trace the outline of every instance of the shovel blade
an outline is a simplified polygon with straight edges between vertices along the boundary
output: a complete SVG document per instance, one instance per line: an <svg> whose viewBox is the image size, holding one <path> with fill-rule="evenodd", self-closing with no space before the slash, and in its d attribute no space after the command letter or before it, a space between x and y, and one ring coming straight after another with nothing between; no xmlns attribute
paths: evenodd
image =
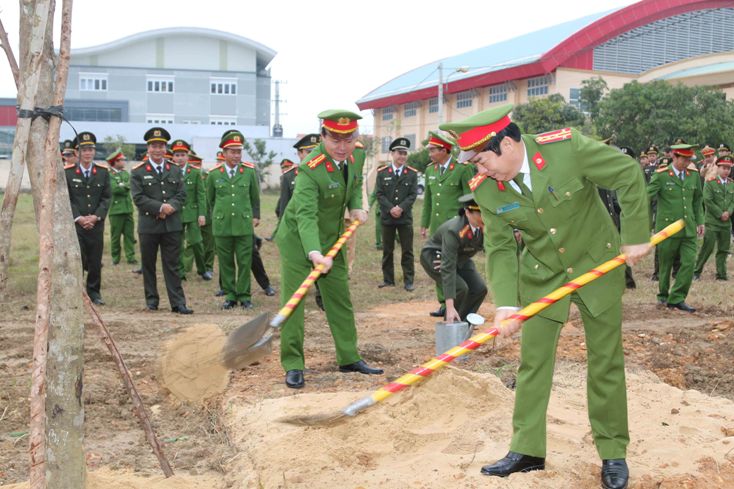
<svg viewBox="0 0 734 489"><path fill-rule="evenodd" d="M238 328L237 328L230 333L222 350L222 362L224 366L230 369L235 369L244 367L258 361L271 352L272 348L272 335L268 338L263 338L270 327L268 323L268 313L263 313Z"/></svg>

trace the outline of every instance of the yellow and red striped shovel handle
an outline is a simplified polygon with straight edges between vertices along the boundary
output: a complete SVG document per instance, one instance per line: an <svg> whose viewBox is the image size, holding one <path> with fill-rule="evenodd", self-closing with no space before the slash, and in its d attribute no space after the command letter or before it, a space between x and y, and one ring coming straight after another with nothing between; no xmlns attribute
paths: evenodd
<svg viewBox="0 0 734 489"><path fill-rule="evenodd" d="M322 272L324 267L323 265L318 265L312 270L299 287L271 321L269 326L278 327L289 317L305 295L313 283L318 279ZM352 235L356 229L362 222L356 219L344 232L327 253L325 257L334 258L344 244Z"/></svg>
<svg viewBox="0 0 734 489"><path fill-rule="evenodd" d="M469 353L499 334L499 328L493 327L473 336L459 345L435 357L392 382L380 388L369 396L357 401L343 410L345 414L353 416L362 410L408 387L421 381L436 371L444 367L459 357ZM503 321L503 325L510 321L517 320L523 322L584 285L602 276L617 267L625 263L625 255L621 254L616 257L604 263L557 289L545 297L530 304ZM680 231L684 226L684 220L679 220L654 235L650 240L650 244L654 246L670 236Z"/></svg>

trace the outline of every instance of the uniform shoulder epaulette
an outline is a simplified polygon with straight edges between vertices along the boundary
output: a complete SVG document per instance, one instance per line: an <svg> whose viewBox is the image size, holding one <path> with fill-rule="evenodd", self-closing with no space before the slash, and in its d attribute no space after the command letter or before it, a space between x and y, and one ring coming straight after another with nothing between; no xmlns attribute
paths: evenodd
<svg viewBox="0 0 734 489"><path fill-rule="evenodd" d="M94 162L94 165L101 168L108 170L109 170L110 167L107 165L103 163Z"/></svg>
<svg viewBox="0 0 734 489"><path fill-rule="evenodd" d="M540 134L535 137L535 142L540 145L542 145L561 141L568 140L572 138L572 133L571 128L565 128L556 130Z"/></svg>
<svg viewBox="0 0 734 489"><path fill-rule="evenodd" d="M668 168L667 165L666 166L662 166L657 168L655 171L655 173L661 173L667 171Z"/></svg>
<svg viewBox="0 0 734 489"><path fill-rule="evenodd" d="M413 167L406 165L406 169L407 168L417 173L419 171Z"/></svg>
<svg viewBox="0 0 734 489"><path fill-rule="evenodd" d="M470 179L468 183L470 188L472 192L476 190L487 177L487 175L481 174L479 174Z"/></svg>
<svg viewBox="0 0 734 489"><path fill-rule="evenodd" d="M141 167L147 163L148 162L143 161L132 167L132 170L135 170Z"/></svg>
<svg viewBox="0 0 734 489"><path fill-rule="evenodd" d="M364 149L364 145L361 141L357 141L355 144L356 149L357 148Z"/></svg>
<svg viewBox="0 0 734 489"><path fill-rule="evenodd" d="M692 171L699 172L698 168L696 167L694 163L692 163L686 168L688 171Z"/></svg>
<svg viewBox="0 0 734 489"><path fill-rule="evenodd" d="M64 169L67 170L75 167L77 165L73 163L70 164L68 164L64 166Z"/></svg>
<svg viewBox="0 0 734 489"><path fill-rule="evenodd" d="M213 172L214 170L218 170L225 165L223 164L225 163L220 163L211 168L210 172Z"/></svg>
<svg viewBox="0 0 734 489"><path fill-rule="evenodd" d="M317 167L326 159L326 155L322 153L313 158L304 164L308 167L308 168L313 170L313 169Z"/></svg>
<svg viewBox="0 0 734 489"><path fill-rule="evenodd" d="M288 173L294 170L297 170L298 166L294 165L293 165L284 172L282 173L284 174Z"/></svg>
<svg viewBox="0 0 734 489"><path fill-rule="evenodd" d="M460 238L464 238L471 230L470 226L467 224L460 230L458 234Z"/></svg>
<svg viewBox="0 0 734 489"><path fill-rule="evenodd" d="M389 168L391 167L386 165L384 166L382 166L377 169L378 172L382 172L388 169Z"/></svg>
<svg viewBox="0 0 734 489"><path fill-rule="evenodd" d="M243 160L242 165L249 168L255 168L255 165L253 163L249 162L244 162Z"/></svg>

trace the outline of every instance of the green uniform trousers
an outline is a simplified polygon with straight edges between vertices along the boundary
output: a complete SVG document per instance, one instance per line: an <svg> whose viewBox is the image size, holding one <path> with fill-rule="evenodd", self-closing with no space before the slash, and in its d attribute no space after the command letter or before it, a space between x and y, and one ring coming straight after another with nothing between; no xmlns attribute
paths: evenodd
<svg viewBox="0 0 734 489"><path fill-rule="evenodd" d="M702 273L704 266L716 246L716 254L715 258L716 264L716 279L727 280L726 260L730 249L731 236L728 228L715 228L711 226L706 226L705 231L704 238L702 247L699 252L694 274L699 275Z"/></svg>
<svg viewBox="0 0 734 489"><path fill-rule="evenodd" d="M132 213L126 214L109 215L111 242L111 253L113 265L119 263L121 258L121 249L120 238L123 237L123 242L125 257L128 263L136 263L135 252L135 245L137 242L134 236L134 221Z"/></svg>
<svg viewBox="0 0 734 489"><path fill-rule="evenodd" d="M196 261L196 267L197 271L200 275L207 271L205 266L203 240L201 229L198 225L198 222L193 222L183 223L182 240L182 246L183 250L180 255L179 270L179 276L184 279L187 273L191 271L193 266L192 261Z"/></svg>
<svg viewBox="0 0 734 489"><path fill-rule="evenodd" d="M341 250L335 258L331 270L319 278L318 283L321 293L327 320L335 343L337 365L348 365L361 360L357 347L357 334L352 305L348 287L348 273L344 254ZM304 302L303 299L293 311L289 319L283 325L280 339L281 363L284 370L303 370L305 366L303 346L304 342ZM287 256L281 248L281 304L285 304L312 270L311 263L296 251L302 257L298 258Z"/></svg>
<svg viewBox="0 0 734 489"><path fill-rule="evenodd" d="M659 292L657 297L658 301L664 301L670 304L676 304L685 301L692 282L697 250L695 237L676 238L674 236L665 240L658 245L659 253ZM674 262L678 256L680 260L680 267L676 275L672 288L670 288L670 277Z"/></svg>
<svg viewBox="0 0 734 489"><path fill-rule="evenodd" d="M438 302L443 306L445 303L445 298L443 290L442 285L439 280L435 285L435 289ZM428 238L432 237L440 226L442 222L435 223L432 221L428 231Z"/></svg>
<svg viewBox="0 0 734 489"><path fill-rule="evenodd" d="M250 273L253 239L251 235L242 236L215 236L215 242L219 266L220 284L226 296L226 300L233 301L249 301L251 297Z"/></svg>
<svg viewBox="0 0 734 489"><path fill-rule="evenodd" d="M572 294L571 299L579 308L584 325L587 354L587 390L588 414L597 451L601 459L617 459L626 457L626 450L629 440L624 362L621 327L622 312L621 299L594 319L577 294ZM513 418L513 435L510 450L535 457L546 457L546 414L552 383L558 340L563 323L553 321L536 315L523 324L521 338L521 361L517 376L515 404Z"/></svg>
<svg viewBox="0 0 734 489"><path fill-rule="evenodd" d="M212 232L212 226L208 218L207 220L207 224L199 229L202 235L202 241L204 261L205 269L208 271L213 271L215 252L214 238Z"/></svg>

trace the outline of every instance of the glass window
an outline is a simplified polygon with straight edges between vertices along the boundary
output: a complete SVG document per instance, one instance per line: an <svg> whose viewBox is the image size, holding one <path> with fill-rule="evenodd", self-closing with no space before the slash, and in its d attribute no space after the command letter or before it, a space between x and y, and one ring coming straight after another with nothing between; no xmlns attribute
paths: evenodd
<svg viewBox="0 0 734 489"><path fill-rule="evenodd" d="M508 98L508 88L507 84L502 84L489 87L489 103L495 103L506 102Z"/></svg>
<svg viewBox="0 0 734 489"><path fill-rule="evenodd" d="M95 73L79 73L79 91L107 91L107 74Z"/></svg>
<svg viewBox="0 0 734 489"><path fill-rule="evenodd" d="M388 121L394 119L395 107L386 107L382 109L382 120L384 121Z"/></svg>
<svg viewBox="0 0 734 489"><path fill-rule="evenodd" d="M147 80L147 91L155 93L174 93L174 82L172 77L153 76L149 76Z"/></svg>
<svg viewBox="0 0 734 489"><path fill-rule="evenodd" d="M411 102L404 105L404 117L413 117L417 115L417 111L420 106L420 102Z"/></svg>
<svg viewBox="0 0 734 489"><path fill-rule="evenodd" d="M457 109L461 108L465 108L472 107L473 101L473 90L467 90L467 91L456 93L456 107Z"/></svg>
<svg viewBox="0 0 734 489"><path fill-rule="evenodd" d="M548 94L550 81L550 75L546 75L527 79L528 86L527 95L529 98L534 97L546 95Z"/></svg>
<svg viewBox="0 0 734 489"><path fill-rule="evenodd" d="M237 91L237 78L210 78L210 93L218 95L235 95Z"/></svg>
<svg viewBox="0 0 734 489"><path fill-rule="evenodd" d="M388 136L383 136L381 139L381 152L384 153L388 153L389 151L389 147L391 142L391 138Z"/></svg>
<svg viewBox="0 0 734 489"><path fill-rule="evenodd" d="M433 98L429 99L429 107L428 112L431 113L437 113L438 111L438 97Z"/></svg>

